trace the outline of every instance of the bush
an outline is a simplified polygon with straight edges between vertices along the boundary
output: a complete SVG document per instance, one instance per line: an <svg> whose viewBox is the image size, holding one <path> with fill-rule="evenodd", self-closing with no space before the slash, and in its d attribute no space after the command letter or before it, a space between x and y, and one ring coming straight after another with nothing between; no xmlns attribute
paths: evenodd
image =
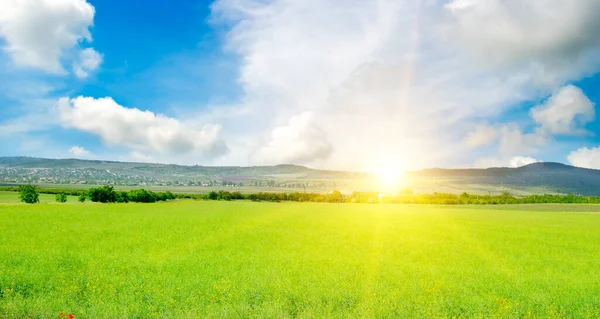
<svg viewBox="0 0 600 319"><path fill-rule="evenodd" d="M93 188L88 191L88 195L89 199L93 202L108 203L115 203L117 199L117 194L112 186L104 186L97 188Z"/></svg>
<svg viewBox="0 0 600 319"><path fill-rule="evenodd" d="M130 202L145 203L153 203L157 201L158 199L157 195L153 192L144 190L145 189L140 189L138 190L133 190L128 193L129 200Z"/></svg>
<svg viewBox="0 0 600 319"><path fill-rule="evenodd" d="M22 185L24 186L19 186L18 190L19 192L19 199L23 202L30 204L40 203L39 202L39 196L38 191L36 186L30 185Z"/></svg>
<svg viewBox="0 0 600 319"><path fill-rule="evenodd" d="M326 201L333 203L339 203L343 202L343 197L342 193L339 190L335 190L328 194L328 200Z"/></svg>
<svg viewBox="0 0 600 319"><path fill-rule="evenodd" d="M57 202L62 203L66 203L68 199L67 194L65 193L59 193L58 195L57 193L55 198Z"/></svg>
<svg viewBox="0 0 600 319"><path fill-rule="evenodd" d="M231 193L231 196L232 200L241 200L245 199L244 195L239 192L236 191L236 192Z"/></svg>
<svg viewBox="0 0 600 319"><path fill-rule="evenodd" d="M176 199L176 197L172 192L168 191L164 193L166 198L166 200L172 200Z"/></svg>
<svg viewBox="0 0 600 319"><path fill-rule="evenodd" d="M119 203L128 203L129 201L129 196L128 192L122 191L116 193L116 202Z"/></svg>
<svg viewBox="0 0 600 319"><path fill-rule="evenodd" d="M87 197L88 196L84 193L83 193L79 195L78 200L79 202L84 203L86 201Z"/></svg>

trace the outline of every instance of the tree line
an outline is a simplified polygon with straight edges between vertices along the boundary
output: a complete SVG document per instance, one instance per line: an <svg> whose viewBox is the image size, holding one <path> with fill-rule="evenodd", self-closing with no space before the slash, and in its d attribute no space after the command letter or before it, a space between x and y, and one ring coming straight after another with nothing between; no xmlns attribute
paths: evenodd
<svg viewBox="0 0 600 319"><path fill-rule="evenodd" d="M74 196L78 196L78 201L81 202L89 201L103 203L127 203L131 202L140 203L152 203L177 199L178 197L170 191L164 192L155 192L142 189L138 189L129 191L116 191L113 186L105 186L93 188L86 191L75 191L51 189L40 189L33 185L23 185L15 189L19 194L19 198L22 202L34 204L39 202L39 194L55 194L56 202L65 203L68 199L68 195Z"/></svg>
<svg viewBox="0 0 600 319"><path fill-rule="evenodd" d="M395 195L383 194L375 192L355 192L348 196L343 195L340 191L336 190L326 194L297 192L289 193L280 193L264 192L245 194L239 192L219 191L201 194L175 194L169 191L163 192L155 192L143 189L138 189L127 191L116 191L113 186L106 186L91 188L87 191L79 190L42 189L31 185L24 185L17 188L1 189L18 191L20 200L27 203L39 203L39 193L56 195L56 202L67 202L68 195L77 196L80 202L88 201L102 203L152 203L180 199L224 201L245 200L260 202L282 202L286 201L295 202L359 203L410 204L476 205L523 204L550 203L557 203L600 204L600 197L594 196L577 196L573 194L563 195L540 195L514 196L507 192L499 195L482 195L463 193L461 195L445 193L415 194L411 191L404 190L400 193Z"/></svg>

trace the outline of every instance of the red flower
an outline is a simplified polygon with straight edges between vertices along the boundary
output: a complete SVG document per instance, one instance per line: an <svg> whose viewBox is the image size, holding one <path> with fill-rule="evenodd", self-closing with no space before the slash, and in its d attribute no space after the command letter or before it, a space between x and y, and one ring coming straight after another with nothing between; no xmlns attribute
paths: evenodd
<svg viewBox="0 0 600 319"><path fill-rule="evenodd" d="M73 314L69 314L68 317L69 319L73 319L74 318Z"/></svg>

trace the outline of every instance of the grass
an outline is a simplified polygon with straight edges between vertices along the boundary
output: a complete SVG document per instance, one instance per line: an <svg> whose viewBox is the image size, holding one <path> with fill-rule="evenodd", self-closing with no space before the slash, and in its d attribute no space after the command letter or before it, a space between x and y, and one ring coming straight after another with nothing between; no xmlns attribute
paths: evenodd
<svg viewBox="0 0 600 319"><path fill-rule="evenodd" d="M546 205L445 207L441 206L322 204L182 201L156 204L94 205L0 205L0 318L56 318L60 312L73 313L76 318L402 318L600 318L600 276L598 270L600 255L600 206Z"/></svg>
<svg viewBox="0 0 600 319"><path fill-rule="evenodd" d="M0 191L0 204L5 203L9 203L13 204L16 203L20 203L20 199L18 198L19 194L18 192L12 192ZM39 194L39 199L41 204L56 203L56 195L52 194ZM69 202L74 203L78 202L78 196L67 196Z"/></svg>

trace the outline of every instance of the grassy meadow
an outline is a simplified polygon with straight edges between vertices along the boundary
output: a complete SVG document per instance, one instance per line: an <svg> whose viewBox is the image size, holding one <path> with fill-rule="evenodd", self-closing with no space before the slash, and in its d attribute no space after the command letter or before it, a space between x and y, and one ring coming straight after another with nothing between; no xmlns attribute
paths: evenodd
<svg viewBox="0 0 600 319"><path fill-rule="evenodd" d="M0 204L9 204L20 203L19 194L18 192L8 192L0 191ZM39 200L41 204L56 203L56 195L52 194L39 194ZM67 202L73 203L78 202L78 196L67 196Z"/></svg>
<svg viewBox="0 0 600 319"><path fill-rule="evenodd" d="M75 318L481 318L600 318L600 206L564 205L462 206L225 202L182 201L153 204L79 204L70 198L71 204L0 204L0 318L57 318L61 312L74 314Z"/></svg>

